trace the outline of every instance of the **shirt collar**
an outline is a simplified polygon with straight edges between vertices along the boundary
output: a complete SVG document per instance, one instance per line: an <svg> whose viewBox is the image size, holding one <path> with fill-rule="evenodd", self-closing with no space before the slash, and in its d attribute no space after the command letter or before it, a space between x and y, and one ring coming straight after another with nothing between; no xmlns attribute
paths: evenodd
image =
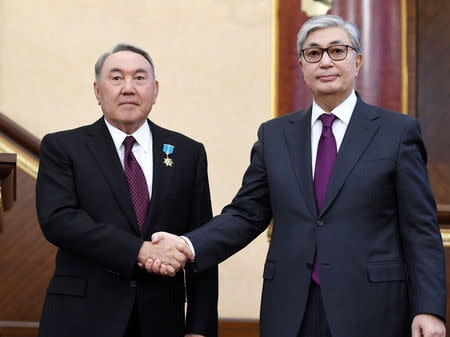
<svg viewBox="0 0 450 337"><path fill-rule="evenodd" d="M142 147L145 152L149 151L151 133L150 128L148 122L144 122L142 126L131 135L135 138L137 143ZM112 125L104 118L107 127L111 135L115 146L117 151L119 151L119 149L122 145L124 140L128 135L122 131Z"/></svg>
<svg viewBox="0 0 450 337"><path fill-rule="evenodd" d="M349 96L340 104L334 109L330 113L334 114L338 119L347 125L349 122L357 102L357 98L354 89ZM311 121L311 125L313 125L322 113L327 113L313 100Z"/></svg>

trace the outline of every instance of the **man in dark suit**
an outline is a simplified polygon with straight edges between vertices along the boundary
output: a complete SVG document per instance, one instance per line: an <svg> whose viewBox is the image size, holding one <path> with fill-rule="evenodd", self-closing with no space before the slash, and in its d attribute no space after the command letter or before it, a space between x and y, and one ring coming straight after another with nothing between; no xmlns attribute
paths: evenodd
<svg viewBox="0 0 450 337"><path fill-rule="evenodd" d="M310 19L300 30L297 43L300 69L315 101L309 108L263 123L258 132L258 139L252 150L250 165L244 176L242 187L229 205L207 225L184 236L195 252L195 269L201 271L219 263L245 246L266 228L273 217L273 231L263 274L264 281L261 305L260 332L263 337L368 337L445 336L446 281L443 246L436 217L436 207L428 181L426 166L427 157L417 120L401 114L366 104L354 91L355 79L362 63L358 29L338 16L325 15ZM181 238L157 232L155 240L181 242ZM145 267L150 271L159 272L150 260Z"/></svg>
<svg viewBox="0 0 450 337"><path fill-rule="evenodd" d="M37 183L37 211L40 224L45 237L58 248L55 272L48 289L40 324L39 337L100 337L144 337L217 336L217 302L218 292L217 267L213 266L200 273L174 272L184 266L182 247L175 249L159 244L151 244L149 238L153 232L164 230L178 235L199 227L212 217L205 151L203 145L178 133L161 128L147 119L158 93L158 83L155 79L153 63L149 55L139 48L122 44L101 56L96 65L95 94L104 116L93 124L72 130L46 135L41 144L40 165ZM142 267L149 258L157 259L170 266L164 270L171 278L147 273ZM185 301L187 297L187 313L185 317Z"/></svg>

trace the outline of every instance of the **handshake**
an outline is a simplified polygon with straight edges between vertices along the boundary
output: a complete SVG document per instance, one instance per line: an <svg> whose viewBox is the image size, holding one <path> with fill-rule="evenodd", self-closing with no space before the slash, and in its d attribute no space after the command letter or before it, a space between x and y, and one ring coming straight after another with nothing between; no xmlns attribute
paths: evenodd
<svg viewBox="0 0 450 337"><path fill-rule="evenodd" d="M194 261L194 255L186 241L182 238L176 235L164 232L159 232L152 235L152 241L145 241L142 246L137 256L138 266L146 269L147 272L168 276L174 276L178 270L184 267L186 261Z"/></svg>

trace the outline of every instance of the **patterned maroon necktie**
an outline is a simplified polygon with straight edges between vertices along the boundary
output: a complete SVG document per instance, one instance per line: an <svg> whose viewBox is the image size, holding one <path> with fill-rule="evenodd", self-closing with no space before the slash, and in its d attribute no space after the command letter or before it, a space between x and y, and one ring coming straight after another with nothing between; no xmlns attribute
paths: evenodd
<svg viewBox="0 0 450 337"><path fill-rule="evenodd" d="M318 146L314 176L314 184L316 197L316 201L318 212L320 212L325 197L328 184L337 155L337 148L335 138L332 131L332 125L336 118L336 115L323 113L319 118L322 122L322 132ZM320 285L320 281L317 260L317 252L316 250L312 274L312 278L316 283Z"/></svg>
<svg viewBox="0 0 450 337"><path fill-rule="evenodd" d="M124 171L128 184L131 197L136 215L139 228L142 232L144 225L144 223L148 213L150 204L148 187L146 181L145 176L132 151L133 146L137 140L132 136L127 136L123 142L125 146L124 159Z"/></svg>

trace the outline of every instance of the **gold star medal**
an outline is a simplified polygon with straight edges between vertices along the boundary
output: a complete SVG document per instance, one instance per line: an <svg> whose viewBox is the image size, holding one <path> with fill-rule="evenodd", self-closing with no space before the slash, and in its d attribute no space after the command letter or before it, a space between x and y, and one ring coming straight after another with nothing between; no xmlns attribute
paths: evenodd
<svg viewBox="0 0 450 337"><path fill-rule="evenodd" d="M173 159L168 156L172 154L173 154L174 148L174 146L169 144L164 144L163 147L163 151L166 155L167 156L163 159L163 163L164 163L166 167L171 167L175 164L174 163Z"/></svg>

